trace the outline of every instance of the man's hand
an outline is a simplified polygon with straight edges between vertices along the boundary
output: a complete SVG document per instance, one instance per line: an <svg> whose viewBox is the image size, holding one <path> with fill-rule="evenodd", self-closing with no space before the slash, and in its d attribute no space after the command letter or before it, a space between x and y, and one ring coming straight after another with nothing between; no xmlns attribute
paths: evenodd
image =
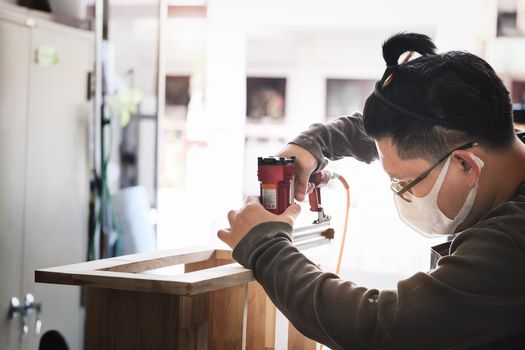
<svg viewBox="0 0 525 350"><path fill-rule="evenodd" d="M301 209L299 205L294 203L289 207L280 215L276 215L266 210L261 204L257 196L249 196L245 202L245 206L238 211L231 210L228 214L228 218L231 228L219 230L217 236L224 242L234 249L244 236L255 226L262 223L272 221L279 221L287 223L293 226L293 224Z"/></svg>
<svg viewBox="0 0 525 350"><path fill-rule="evenodd" d="M305 195L313 190L314 186L308 182L311 173L318 167L318 163L314 155L304 148L294 144L289 144L279 152L276 156L291 158L289 157L296 156L296 168L295 181L294 196L296 200L301 201L305 200Z"/></svg>

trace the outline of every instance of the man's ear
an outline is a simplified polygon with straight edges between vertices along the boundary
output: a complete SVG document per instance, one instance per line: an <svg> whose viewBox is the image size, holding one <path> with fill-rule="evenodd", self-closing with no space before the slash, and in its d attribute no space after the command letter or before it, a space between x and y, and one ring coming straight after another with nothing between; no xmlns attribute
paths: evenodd
<svg viewBox="0 0 525 350"><path fill-rule="evenodd" d="M476 184L480 176L482 165L483 167L482 161L470 152L463 150L458 150L453 153L453 157L454 161L460 165L462 172L465 177L468 188L473 188Z"/></svg>

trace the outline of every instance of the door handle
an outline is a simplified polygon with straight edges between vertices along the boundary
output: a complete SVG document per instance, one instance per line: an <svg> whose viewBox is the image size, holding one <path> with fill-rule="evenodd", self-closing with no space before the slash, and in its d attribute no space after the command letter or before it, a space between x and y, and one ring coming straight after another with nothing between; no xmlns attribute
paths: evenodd
<svg viewBox="0 0 525 350"><path fill-rule="evenodd" d="M17 319L23 312L23 308L21 307L19 299L16 297L12 297L10 302L9 313L9 318L15 320L13 319Z"/></svg>
<svg viewBox="0 0 525 350"><path fill-rule="evenodd" d="M31 293L27 293L24 298L24 302L22 305L17 297L12 297L10 302L9 313L9 319L15 320L21 317L22 319L21 338L25 337L29 332L29 328L28 321L30 314L34 311L36 315L35 321L34 332L35 335L39 335L41 331L42 325L41 317L42 303L35 301L34 297Z"/></svg>
<svg viewBox="0 0 525 350"><path fill-rule="evenodd" d="M24 298L24 302L23 321L22 331L23 337L29 333L29 327L27 321L31 313L35 311L36 314L34 330L35 335L39 335L41 331L42 323L40 316L41 315L42 305L41 303L36 301L34 297L31 293L27 293Z"/></svg>

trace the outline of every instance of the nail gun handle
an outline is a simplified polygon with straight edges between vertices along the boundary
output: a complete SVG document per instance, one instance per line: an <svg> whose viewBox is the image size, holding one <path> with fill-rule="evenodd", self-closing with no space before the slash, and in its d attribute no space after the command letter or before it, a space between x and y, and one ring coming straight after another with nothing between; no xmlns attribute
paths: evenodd
<svg viewBox="0 0 525 350"><path fill-rule="evenodd" d="M320 187L326 185L331 178L331 174L325 170L323 170L318 172L312 173L309 178L309 183L314 184L314 189L309 195L310 210L314 212L319 212L321 208L321 192Z"/></svg>
<svg viewBox="0 0 525 350"><path fill-rule="evenodd" d="M315 224L325 222L330 220L330 216L325 214L321 202L321 187L325 186L329 181L339 176L338 174L334 173L324 170L311 174L309 182L314 185L314 189L309 195L310 211L318 213L318 219L314 221Z"/></svg>
<svg viewBox="0 0 525 350"><path fill-rule="evenodd" d="M309 183L314 184L314 190L309 194L310 210L315 212L319 212L322 208L321 203L321 192L320 188L324 186L331 180L339 176L337 174L326 170L322 170L311 174L309 178Z"/></svg>
<svg viewBox="0 0 525 350"><path fill-rule="evenodd" d="M313 212L318 212L321 208L321 190L320 188L316 186L312 192L309 195L310 210Z"/></svg>

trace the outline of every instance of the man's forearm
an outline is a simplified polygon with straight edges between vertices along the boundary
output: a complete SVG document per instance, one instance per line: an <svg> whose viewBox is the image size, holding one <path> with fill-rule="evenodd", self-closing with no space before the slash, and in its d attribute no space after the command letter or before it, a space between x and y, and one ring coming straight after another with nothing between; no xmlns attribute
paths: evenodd
<svg viewBox="0 0 525 350"><path fill-rule="evenodd" d="M353 115L340 117L324 124L318 123L313 125L307 130L290 142L298 145L310 151L316 158L319 165L319 169L323 168L327 162L325 157L331 160L336 160L345 157L352 157L360 161L369 163L378 158L377 150L373 141L366 134L363 127L361 114L355 113Z"/></svg>

